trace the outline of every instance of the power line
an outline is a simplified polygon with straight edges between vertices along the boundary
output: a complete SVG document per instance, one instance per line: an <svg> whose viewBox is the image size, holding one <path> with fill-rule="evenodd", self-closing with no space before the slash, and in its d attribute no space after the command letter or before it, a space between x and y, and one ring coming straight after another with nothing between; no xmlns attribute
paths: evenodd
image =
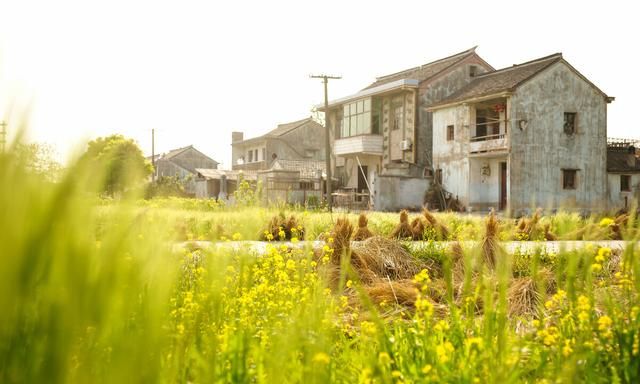
<svg viewBox="0 0 640 384"><path fill-rule="evenodd" d="M327 203L329 212L332 212L332 183L331 160L330 131L328 113L328 79L341 79L341 76L332 76L324 74L322 75L310 75L310 78L318 78L323 79L324 89L325 134L326 139L325 142L326 147L325 151L326 163L326 179L327 199Z"/></svg>

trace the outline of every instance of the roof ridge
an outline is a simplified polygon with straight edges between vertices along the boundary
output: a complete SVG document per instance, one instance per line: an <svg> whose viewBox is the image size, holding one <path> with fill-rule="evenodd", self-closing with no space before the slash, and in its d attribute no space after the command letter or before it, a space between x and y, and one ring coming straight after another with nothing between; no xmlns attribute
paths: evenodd
<svg viewBox="0 0 640 384"><path fill-rule="evenodd" d="M492 71L479 74L475 76L475 80L476 79L484 77L488 77L495 74L504 72L520 68L524 66L530 65L549 60L553 59L562 59L562 53L558 52L547 56L531 60L523 63L517 64L512 65L512 66L499 69Z"/></svg>
<svg viewBox="0 0 640 384"><path fill-rule="evenodd" d="M427 66L431 65L447 60L451 59L457 56L461 56L470 54L475 52L477 45L476 46L461 52L442 58L414 67L378 77L375 78L376 81L384 80L384 79L395 76L402 73L407 72L413 71L417 69L421 69Z"/></svg>

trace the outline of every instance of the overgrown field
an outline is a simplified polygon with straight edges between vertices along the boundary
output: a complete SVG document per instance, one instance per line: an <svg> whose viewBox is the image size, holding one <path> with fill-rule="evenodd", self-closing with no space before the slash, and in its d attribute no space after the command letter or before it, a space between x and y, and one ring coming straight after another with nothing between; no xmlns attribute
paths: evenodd
<svg viewBox="0 0 640 384"><path fill-rule="evenodd" d="M596 217L584 219L568 213L521 221L442 214L429 219L430 213L408 215L411 236L400 233L398 214L369 214L367 226L374 236L353 244L349 240L358 230L358 217L289 211L281 218L279 210L254 208L234 209L216 206L187 208L183 205L204 203L153 201L143 204L134 199L107 203L97 201L87 189L87 170L73 167L59 184L48 184L21 171L20 166L4 158L0 164L0 383L242 382L280 383L285 382L403 383L436 382L612 382L635 383L640 382L640 250L631 243L624 250L588 247L572 252L508 254L501 249L500 241L514 238L542 240L548 231L559 238L566 236L638 240L638 219L632 214L623 219ZM267 253L259 256L245 249L173 251L176 241L199 238L213 240L262 238L272 241ZM411 238L417 225L425 239L454 241L449 249L410 254L395 237ZM297 239L324 239L324 248L292 250L275 241L280 238ZM475 245L463 247L454 240L476 240Z"/></svg>

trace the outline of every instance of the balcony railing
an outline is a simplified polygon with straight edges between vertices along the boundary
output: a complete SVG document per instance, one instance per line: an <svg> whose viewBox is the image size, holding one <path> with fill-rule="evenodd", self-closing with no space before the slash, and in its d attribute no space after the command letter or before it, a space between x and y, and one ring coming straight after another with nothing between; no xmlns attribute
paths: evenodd
<svg viewBox="0 0 640 384"><path fill-rule="evenodd" d="M506 151L508 148L508 134L505 132L501 133L479 136L471 137L470 139L469 152L472 154L482 154Z"/></svg>
<svg viewBox="0 0 640 384"><path fill-rule="evenodd" d="M342 156L353 154L360 154L383 155L383 136L376 134L369 134L367 135L362 135L336 139L334 145L334 151L335 155Z"/></svg>

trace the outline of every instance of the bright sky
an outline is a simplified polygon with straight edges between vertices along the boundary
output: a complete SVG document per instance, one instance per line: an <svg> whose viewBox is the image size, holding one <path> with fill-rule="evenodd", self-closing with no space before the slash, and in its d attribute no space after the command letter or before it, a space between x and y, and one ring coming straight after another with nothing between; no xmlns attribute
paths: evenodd
<svg viewBox="0 0 640 384"><path fill-rule="evenodd" d="M640 127L636 115L640 82L636 41L640 33L636 7L633 1L575 2L554 0L473 2L453 1L319 1L142 1L67 1L0 0L0 120L6 120L13 135L25 115L20 112L29 109L29 140L51 143L65 156L88 139L117 132L136 139L147 155L151 152L151 128L155 128L157 153L192 144L229 168L231 131L245 131L245 137L258 136L281 123L308 117L312 106L322 101L322 83L307 76L313 73L338 74L344 78L329 83L330 100L355 93L379 76L412 67L479 45L477 52L496 69L561 51L567 60L605 92L617 98L608 109L609 137L640 137Z"/></svg>

